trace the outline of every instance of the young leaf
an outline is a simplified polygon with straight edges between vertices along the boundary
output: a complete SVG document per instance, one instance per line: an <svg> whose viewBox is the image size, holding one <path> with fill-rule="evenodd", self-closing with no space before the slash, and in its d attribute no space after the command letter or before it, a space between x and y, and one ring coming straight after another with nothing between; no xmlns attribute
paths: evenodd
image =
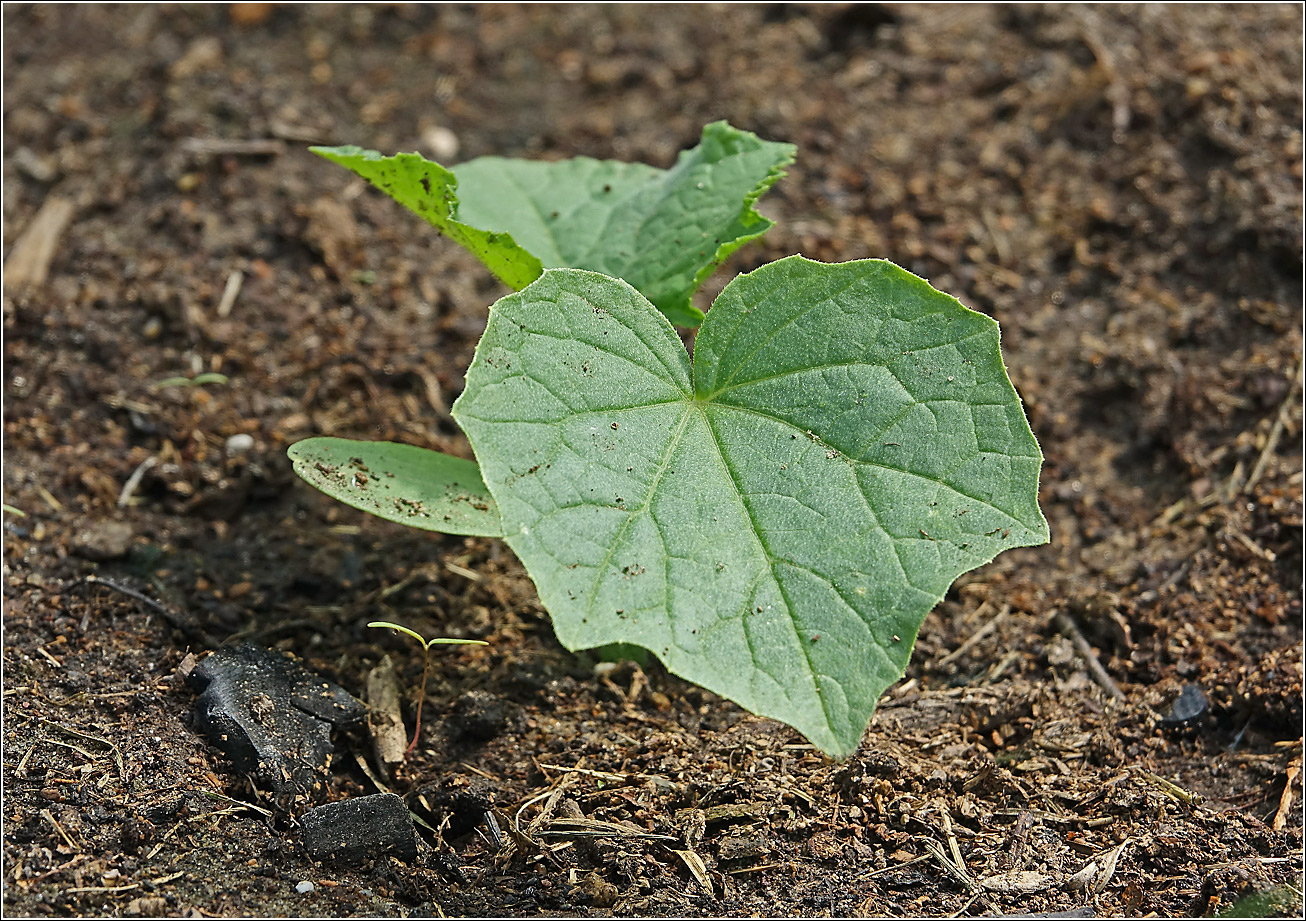
<svg viewBox="0 0 1306 921"><path fill-rule="evenodd" d="M453 172L415 153L386 156L376 151L348 145L337 147L311 147L312 152L350 169L423 218L458 244L468 250L498 278L510 287L520 289L539 277L542 267L539 259L518 245L507 234L497 233L462 222L457 218L458 198L454 191L458 184Z"/></svg>
<svg viewBox="0 0 1306 921"><path fill-rule="evenodd" d="M406 634L416 640L427 650L436 645L470 645L489 646L488 641L469 639L436 637L429 640L410 628L396 623L385 621L373 621L366 624L370 628L386 628Z"/></svg>
<svg viewBox="0 0 1306 921"><path fill-rule="evenodd" d="M674 167L665 171L645 165L577 158L553 163L482 156L449 171L412 153L389 157L356 148L313 148L316 152L355 171L464 245L508 285L519 289L539 275L542 267L586 268L628 281L677 325L697 326L704 315L690 304L691 294L725 257L774 225L752 207L794 158L793 145L765 141L719 121L704 128L700 145L682 153Z"/></svg>
<svg viewBox="0 0 1306 921"><path fill-rule="evenodd" d="M882 692L902 675L921 622L955 578L1009 548L1046 542L1049 530L1036 502L1040 453L1000 359L997 324L890 263L872 260L830 265L792 256L735 279L723 291L698 333L693 367L671 324L627 283L592 273L557 269L495 305L453 414L468 435L502 517L505 539L524 562L568 649L632 642L653 651L670 670L762 714L790 723L826 752L842 756L855 750Z"/></svg>
<svg viewBox="0 0 1306 921"><path fill-rule="evenodd" d="M346 504L386 519L416 528L451 534L499 537L502 533L497 506L485 486L475 462L410 445L385 442L367 442L328 437L315 437L294 444L287 450L295 472L313 486Z"/></svg>

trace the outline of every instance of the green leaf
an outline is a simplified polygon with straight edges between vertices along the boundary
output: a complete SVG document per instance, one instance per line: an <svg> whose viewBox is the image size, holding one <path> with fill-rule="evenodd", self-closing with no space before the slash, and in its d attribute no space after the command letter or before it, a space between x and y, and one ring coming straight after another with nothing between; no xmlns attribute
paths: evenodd
<svg viewBox="0 0 1306 921"><path fill-rule="evenodd" d="M799 730L823 750L843 757L856 748L882 692L902 675L921 622L957 576L990 560L1005 548L1045 543L1049 532L1036 500L1041 455L1001 362L997 324L890 263L872 260L828 265L793 256L734 279L722 292L697 337L693 367L670 323L625 282L582 271L550 270L532 286L495 304L453 415L467 433L502 516L505 538L532 575L561 642L571 650L625 642L647 647L673 672Z"/></svg>
<svg viewBox="0 0 1306 921"><path fill-rule="evenodd" d="M1235 918L1293 917L1301 913L1302 901L1302 892L1288 885L1280 885L1243 896L1231 905L1218 913L1217 917Z"/></svg>
<svg viewBox="0 0 1306 921"><path fill-rule="evenodd" d="M755 210L753 204L781 175L795 154L793 145L765 141L720 122L705 126L699 146L683 152L672 169L664 171L645 165L582 158L553 162L481 157L449 171L414 154L387 157L357 148L313 148L317 152L354 170L474 252L497 276L516 289L538 277L542 267L584 268L627 280L676 324L697 327L704 315L689 302L693 292L719 263L743 244L762 235L774 224Z"/></svg>
<svg viewBox="0 0 1306 921"><path fill-rule="evenodd" d="M496 503L487 490L475 462L410 445L386 442L368 442L328 437L315 437L294 444L287 450L295 472L313 486L348 505L395 522L417 528L451 534L499 537L502 533Z"/></svg>
<svg viewBox="0 0 1306 921"><path fill-rule="evenodd" d="M376 151L350 145L337 147L311 147L311 151L353 171L426 220L454 241L468 250L504 283L519 290L539 277L542 268L539 259L515 243L510 236L463 223L457 217L458 199L454 191L458 184L453 172L414 153L385 156Z"/></svg>
<svg viewBox="0 0 1306 921"><path fill-rule="evenodd" d="M471 645L488 646L489 642L480 640L453 638L433 638L429 640L410 628L396 623L385 621L374 621L367 624L368 628L385 628L403 633L415 639L427 650L436 645Z"/></svg>

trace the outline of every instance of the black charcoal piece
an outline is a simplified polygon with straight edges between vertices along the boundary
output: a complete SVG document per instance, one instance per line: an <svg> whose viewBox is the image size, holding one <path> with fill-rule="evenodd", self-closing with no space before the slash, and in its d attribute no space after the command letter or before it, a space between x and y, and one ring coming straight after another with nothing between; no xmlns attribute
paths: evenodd
<svg viewBox="0 0 1306 921"><path fill-rule="evenodd" d="M257 784L282 798L313 800L322 790L334 750L331 740L332 727L343 727L363 719L366 707L339 687L319 677L287 657L261 647L247 644L219 649L202 661L187 679L201 693L195 704L196 725L229 757L236 769L249 775Z"/></svg>
<svg viewBox="0 0 1306 921"><path fill-rule="evenodd" d="M1172 705L1169 713L1160 720L1163 725L1174 727L1192 725L1208 711L1208 700L1201 687L1195 684L1186 684Z"/></svg>
<svg viewBox="0 0 1306 921"><path fill-rule="evenodd" d="M310 856L316 861L350 865L357 865L384 856L392 856L411 863L418 855L418 840L408 809L401 798L393 794L376 794L322 805L308 812L301 818L302 838Z"/></svg>

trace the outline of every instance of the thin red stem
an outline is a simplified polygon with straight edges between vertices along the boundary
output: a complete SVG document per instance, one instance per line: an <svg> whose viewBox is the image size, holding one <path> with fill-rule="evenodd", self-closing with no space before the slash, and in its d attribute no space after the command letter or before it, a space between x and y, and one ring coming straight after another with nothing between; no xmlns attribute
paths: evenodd
<svg viewBox="0 0 1306 921"><path fill-rule="evenodd" d="M405 752L405 758L415 749L420 736L422 703L424 702L429 668L429 647L424 647L424 664L421 688L415 715L415 726L412 740Z"/></svg>

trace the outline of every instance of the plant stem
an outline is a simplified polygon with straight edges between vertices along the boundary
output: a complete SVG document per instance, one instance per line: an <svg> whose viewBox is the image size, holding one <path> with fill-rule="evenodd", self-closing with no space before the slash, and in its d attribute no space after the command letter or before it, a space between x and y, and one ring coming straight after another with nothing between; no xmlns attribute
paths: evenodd
<svg viewBox="0 0 1306 921"><path fill-rule="evenodd" d="M422 705L424 701L429 669L429 646L423 643L424 657L423 675L415 715L415 725L412 739L405 753L405 758L413 752L420 737Z"/></svg>

